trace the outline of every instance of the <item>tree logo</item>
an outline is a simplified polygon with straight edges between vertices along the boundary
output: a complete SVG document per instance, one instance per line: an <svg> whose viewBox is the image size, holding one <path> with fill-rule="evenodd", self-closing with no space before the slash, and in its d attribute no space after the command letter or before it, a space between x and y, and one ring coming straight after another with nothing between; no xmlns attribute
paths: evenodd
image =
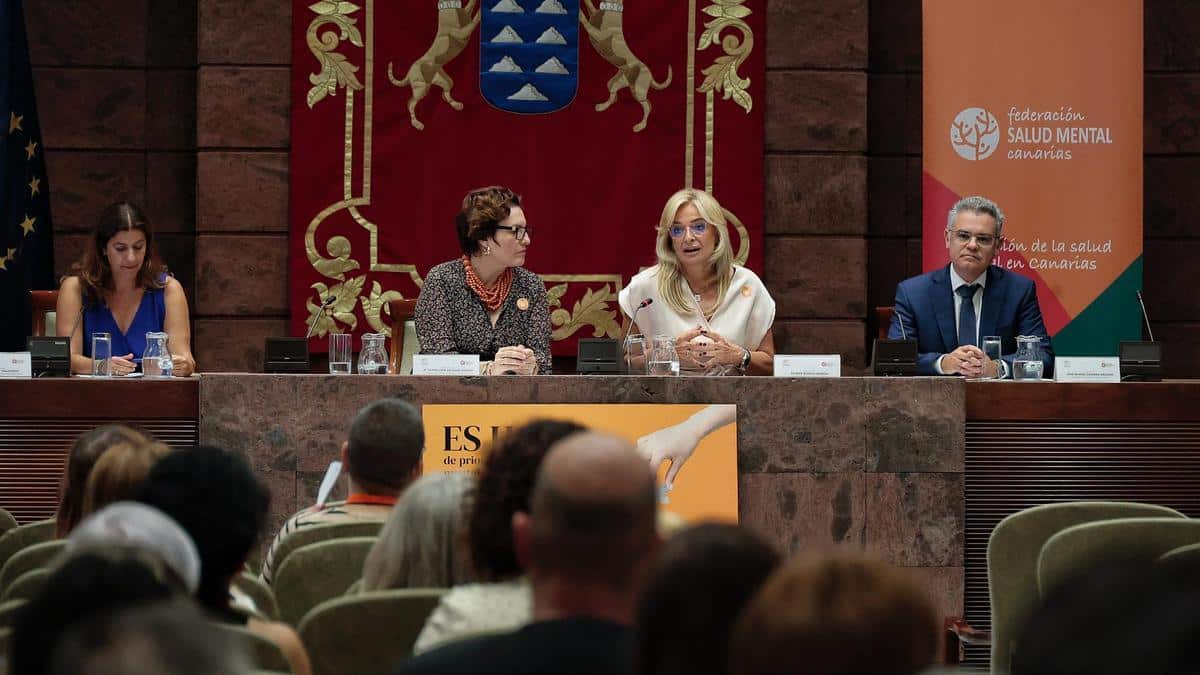
<svg viewBox="0 0 1200 675"><path fill-rule="evenodd" d="M983 108L974 107L963 110L957 114L950 128L950 138L952 147L959 156L970 161L976 161L986 159L994 152L1000 141L1000 130L996 117Z"/></svg>

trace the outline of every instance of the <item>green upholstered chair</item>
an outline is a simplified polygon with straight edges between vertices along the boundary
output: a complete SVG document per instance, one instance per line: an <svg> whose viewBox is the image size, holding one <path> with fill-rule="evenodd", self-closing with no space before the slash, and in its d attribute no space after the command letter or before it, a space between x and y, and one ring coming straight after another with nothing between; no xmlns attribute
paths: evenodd
<svg viewBox="0 0 1200 675"><path fill-rule="evenodd" d="M16 527L4 533L0 538L0 568L2 568L9 558L15 553L25 547L33 544L53 540L55 536L56 524L53 520L44 520Z"/></svg>
<svg viewBox="0 0 1200 675"><path fill-rule="evenodd" d="M235 639L241 642L248 656L253 667L268 670L288 673L292 672L292 668L281 648L273 642L255 633L244 627L225 623L214 623L215 626L233 635Z"/></svg>
<svg viewBox="0 0 1200 675"><path fill-rule="evenodd" d="M234 578L232 583L237 589L253 600L257 609L264 619L277 620L279 616L277 602L272 588L265 583L262 578L249 572L243 572Z"/></svg>
<svg viewBox="0 0 1200 675"><path fill-rule="evenodd" d="M0 595L0 603L15 599L30 599L43 585L52 572L49 567L40 567L29 571L16 578Z"/></svg>
<svg viewBox="0 0 1200 675"><path fill-rule="evenodd" d="M305 616L299 627L300 636L308 651L315 675L341 675L347 673L358 675L382 675L392 672L396 665L412 654L412 647L426 621L446 589L392 589L336 598L321 603Z"/></svg>
<svg viewBox="0 0 1200 675"><path fill-rule="evenodd" d="M1043 594L1067 580L1081 569L1108 560L1122 560L1156 562L1164 553L1183 546L1200 543L1200 520L1169 518L1126 518L1081 524L1066 528L1049 538L1043 546L1038 559L1038 585Z"/></svg>
<svg viewBox="0 0 1200 675"><path fill-rule="evenodd" d="M360 521L314 525L302 527L293 531L281 540L275 552L274 561L274 569L277 576L284 562L291 553L297 549L311 544L331 539L351 537L377 537L384 523L380 521Z"/></svg>
<svg viewBox="0 0 1200 675"><path fill-rule="evenodd" d="M66 544L66 540L52 540L29 545L14 553L0 568L0 593L4 592L11 583L27 572L49 565L64 549Z"/></svg>
<svg viewBox="0 0 1200 675"><path fill-rule="evenodd" d="M1047 540L1061 530L1078 524L1107 519L1146 516L1157 516L1184 519L1184 515L1172 509L1155 505L1130 502L1081 501L1042 505L1023 510L1004 518L994 529L989 537L987 559L991 621L991 672L1004 673L1009 669L1012 650L1025 617L1038 601L1037 569L1038 556Z"/></svg>
<svg viewBox="0 0 1200 675"><path fill-rule="evenodd" d="M17 528L18 524L15 518L6 510L0 507L0 535L2 535L8 531Z"/></svg>
<svg viewBox="0 0 1200 675"><path fill-rule="evenodd" d="M1186 581L1196 587L1200 587L1200 543L1178 547L1165 553L1158 558L1159 565L1175 578Z"/></svg>
<svg viewBox="0 0 1200 675"><path fill-rule="evenodd" d="M308 611L325 600L343 595L347 588L362 575L363 564L376 539L372 537L344 537L308 545L293 551L276 573L273 587L282 620L296 627Z"/></svg>
<svg viewBox="0 0 1200 675"><path fill-rule="evenodd" d="M11 628L16 615L20 609L27 601L20 599L0 603L0 628Z"/></svg>

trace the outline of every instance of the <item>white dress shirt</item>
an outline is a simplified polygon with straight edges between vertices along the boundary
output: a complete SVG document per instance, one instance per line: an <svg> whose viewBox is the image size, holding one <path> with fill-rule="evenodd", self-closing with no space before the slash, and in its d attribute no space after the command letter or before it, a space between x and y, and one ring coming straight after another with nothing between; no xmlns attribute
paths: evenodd
<svg viewBox="0 0 1200 675"><path fill-rule="evenodd" d="M988 275L986 270L972 283L979 284L972 298L975 311L975 335L974 344L979 345L980 341L979 331L982 314L982 303ZM952 263L949 268L952 296L954 307L954 317L955 327L959 326L959 321L963 299L956 291L961 287L968 284L956 271ZM945 356L945 354L934 362L935 371L939 374L944 375L941 363ZM999 366L1001 377L1007 377L1007 365L1002 360ZM963 338L959 336L959 343Z"/></svg>

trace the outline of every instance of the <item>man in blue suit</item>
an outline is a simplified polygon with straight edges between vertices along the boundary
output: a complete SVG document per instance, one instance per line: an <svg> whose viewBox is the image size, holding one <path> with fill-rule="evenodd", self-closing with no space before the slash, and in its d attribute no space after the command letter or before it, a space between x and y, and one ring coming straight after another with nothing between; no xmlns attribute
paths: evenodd
<svg viewBox="0 0 1200 675"><path fill-rule="evenodd" d="M1045 377L1052 375L1053 353L1032 280L991 264L1002 243L1003 213L995 203L981 196L971 196L958 201L949 212L945 236L950 262L948 266L901 282L896 291L894 311L888 334L891 339L906 337L918 341L918 373L924 375L944 375L959 374L970 377L1011 377L1017 335L1041 337ZM984 336L1002 337L1002 358L999 362L987 359L980 347Z"/></svg>

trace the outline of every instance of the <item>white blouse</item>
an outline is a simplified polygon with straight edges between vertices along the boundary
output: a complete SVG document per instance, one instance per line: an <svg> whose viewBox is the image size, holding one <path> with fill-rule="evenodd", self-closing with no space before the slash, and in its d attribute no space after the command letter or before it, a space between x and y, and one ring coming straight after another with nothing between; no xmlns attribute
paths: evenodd
<svg viewBox="0 0 1200 675"><path fill-rule="evenodd" d="M639 329L648 338L658 334L674 337L699 326L716 333L736 344L752 351L757 349L774 323L776 304L757 275L746 267L736 266L728 289L710 318L706 319L697 302L693 301L692 312L686 315L677 314L658 293L658 266L638 272L619 294L619 303L626 316L632 317L635 308L648 297L653 303L639 311L635 320ZM681 278L686 298L694 298L693 294L686 281Z"/></svg>
<svg viewBox="0 0 1200 675"><path fill-rule="evenodd" d="M518 628L531 621L532 613L532 592L527 577L503 582L467 584L453 587L442 598L427 620L413 647L414 654L419 654L449 642L481 633L487 633Z"/></svg>

